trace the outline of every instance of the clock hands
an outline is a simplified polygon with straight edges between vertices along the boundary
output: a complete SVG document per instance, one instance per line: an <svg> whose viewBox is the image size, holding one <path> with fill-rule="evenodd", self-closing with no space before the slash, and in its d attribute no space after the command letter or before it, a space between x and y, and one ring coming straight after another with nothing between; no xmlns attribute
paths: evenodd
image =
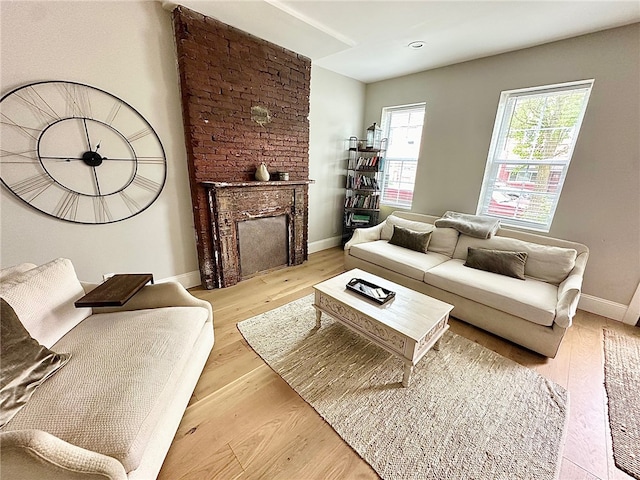
<svg viewBox="0 0 640 480"><path fill-rule="evenodd" d="M95 184L97 191L97 193L100 197L101 193L98 178L96 168L97 165L94 165L93 162L90 164L92 168ZM94 154L94 161L97 161L98 157L100 159L98 165L100 165L105 158L106 160L106 157L102 157L97 153L99 148L100 148L101 142L100 140L96 146L96 148ZM85 161L88 165L90 163L85 160Z"/></svg>
<svg viewBox="0 0 640 480"><path fill-rule="evenodd" d="M101 194L100 186L99 183L97 173L95 166L92 167L94 180L98 196L102 195Z"/></svg>
<svg viewBox="0 0 640 480"><path fill-rule="evenodd" d="M89 151L91 151L91 143L88 130L87 123L85 118L81 119L83 120L84 128L87 140ZM96 150L97 152L97 149Z"/></svg>
<svg viewBox="0 0 640 480"><path fill-rule="evenodd" d="M84 157L78 157L56 156L49 156L41 155L40 157L41 159L52 160L66 161L68 162L73 161L84 160ZM102 157L101 156L102 160L117 161L128 161L132 162L137 160L134 158L114 158ZM157 157L138 157L138 161L141 161L143 164L145 158L150 158L151 160L159 158Z"/></svg>

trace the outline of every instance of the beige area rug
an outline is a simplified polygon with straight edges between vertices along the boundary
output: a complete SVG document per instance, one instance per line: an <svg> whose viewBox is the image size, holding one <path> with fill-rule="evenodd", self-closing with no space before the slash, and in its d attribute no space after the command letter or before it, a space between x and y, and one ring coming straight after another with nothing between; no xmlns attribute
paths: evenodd
<svg viewBox="0 0 640 480"><path fill-rule="evenodd" d="M460 336L447 332L442 339L440 352L429 351L415 369L410 388L400 387L403 365L400 360L324 315L321 329L315 329L315 311L312 306L313 296L306 297L239 323L238 328L253 349L307 402L320 414L347 443L385 479L488 479L554 479L558 475L568 410L568 394L563 388L532 371Z"/></svg>
<svg viewBox="0 0 640 480"><path fill-rule="evenodd" d="M609 329L604 329L604 359L605 387L608 401L609 421L612 438L613 453L616 466L635 478L640 480L640 334L635 335L622 333Z"/></svg>

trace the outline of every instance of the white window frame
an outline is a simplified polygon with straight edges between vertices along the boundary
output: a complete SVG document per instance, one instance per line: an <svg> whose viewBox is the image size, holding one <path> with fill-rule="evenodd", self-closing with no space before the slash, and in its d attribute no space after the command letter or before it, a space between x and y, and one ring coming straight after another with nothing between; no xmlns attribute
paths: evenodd
<svg viewBox="0 0 640 480"><path fill-rule="evenodd" d="M396 201L385 200L386 188L388 188L389 168L392 162L401 162L401 172L407 164L414 164L416 171L419 159L419 155L415 158L393 158L389 157L390 135L390 117L393 112L400 112L404 110L414 110L421 107L424 111L423 115L426 116L426 101L417 103L387 107L383 107L381 118L381 126L383 138L387 139L387 149L385 154L383 176L381 184L381 205L396 207L406 209L410 209L413 201L413 194L410 202L402 202L396 195ZM424 130L424 118L420 138L421 143ZM415 176L413 182L413 192L415 191Z"/></svg>
<svg viewBox="0 0 640 480"><path fill-rule="evenodd" d="M504 225L542 232L549 232L559 200L568 169L580 131L588 103L594 81L594 79L529 88L505 91L501 92L483 180L476 213L481 215L499 218ZM532 159L524 159L510 160L499 158L501 147L509 128L513 112L509 107L511 99L519 97L537 96L580 89L586 89L584 101L575 125L571 143L565 160L555 159L536 160ZM498 172L501 166L532 166L546 164L560 172L556 192L547 192L543 194L552 202L549 214L544 222L536 222L504 216L488 211L495 191L499 194L499 187L494 185L498 177Z"/></svg>

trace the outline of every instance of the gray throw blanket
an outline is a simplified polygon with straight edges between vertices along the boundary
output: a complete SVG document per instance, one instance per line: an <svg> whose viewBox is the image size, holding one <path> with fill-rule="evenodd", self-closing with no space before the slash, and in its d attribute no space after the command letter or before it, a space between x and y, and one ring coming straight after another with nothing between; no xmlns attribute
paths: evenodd
<svg viewBox="0 0 640 480"><path fill-rule="evenodd" d="M500 220L489 217L447 211L442 217L434 222L436 227L446 227L453 228L464 234L478 238L488 239L497 232L500 227Z"/></svg>

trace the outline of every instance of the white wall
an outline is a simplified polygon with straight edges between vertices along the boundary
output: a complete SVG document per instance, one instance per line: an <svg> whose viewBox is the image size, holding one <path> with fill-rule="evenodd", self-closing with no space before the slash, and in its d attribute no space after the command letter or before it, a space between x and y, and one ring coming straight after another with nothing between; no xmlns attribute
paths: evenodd
<svg viewBox="0 0 640 480"><path fill-rule="evenodd" d="M158 2L4 2L0 4L1 29L0 54L1 66L0 87L2 95L19 86L41 80L67 80L88 84L110 92L131 104L154 126L165 148L168 165L168 178L162 194L152 206L139 215L124 221L107 225L78 225L57 220L31 209L4 188L0 188L0 265L7 266L22 262L42 263L60 256L72 259L81 280L100 281L104 272L153 272L156 278L178 277L185 284L191 286L199 283L198 267L189 188L174 41L170 12L162 9ZM340 244L344 183L345 139L362 131L365 86L360 82L314 66L312 70L310 117L310 178L317 182L310 186L309 213L309 252Z"/></svg>
<svg viewBox="0 0 640 480"><path fill-rule="evenodd" d="M3 267L25 261L40 263L62 256L72 259L81 280L99 281L105 272L152 272L157 279L181 275L198 270L187 171L174 44L170 13L155 2L3 2L1 6L1 95L19 86L42 80L67 80L88 84L107 91L128 102L142 114L156 130L165 148L168 166L168 178L162 194L150 208L133 218L109 225L84 225L67 223L44 215L25 205L3 187L0 194L0 262Z"/></svg>
<svg viewBox="0 0 640 480"><path fill-rule="evenodd" d="M310 178L317 182L309 186L309 251L312 252L341 244L342 219L345 191L345 169L349 136L359 136L362 130L364 105L365 85L360 82L312 65L311 76L310 105Z"/></svg>
<svg viewBox="0 0 640 480"><path fill-rule="evenodd" d="M620 304L628 304L640 280L640 107L640 25L625 27L369 85L365 88L360 82L312 66L310 126L310 178L317 182L310 186L309 219L310 252L340 243L346 137L362 134L363 126L379 120L382 106L427 101L427 119L414 210L438 215L448 209L475 212L499 94L503 90L587 78L596 80L582 131L550 235L583 242L592 249L584 284L585 293ZM191 285L197 283L197 263L171 17L157 2L1 2L0 7L0 93L4 94L21 85L44 80L71 80L101 88L132 104L154 126L167 152L168 176L164 190L156 202L140 215L112 225L76 225L50 218L24 205L3 187L0 191L0 266L27 261L41 263L60 256L71 258L82 280L98 281L105 272L153 272L157 279L183 275Z"/></svg>
<svg viewBox="0 0 640 480"><path fill-rule="evenodd" d="M505 90L594 78L595 82L580 135L549 236L581 242L591 249L583 286L584 294L614 303L613 307L628 305L640 279L640 23L593 34L367 85L365 122L379 121L382 107L426 101L426 120L416 182L413 211L439 215L448 209L475 214L500 92Z"/></svg>

